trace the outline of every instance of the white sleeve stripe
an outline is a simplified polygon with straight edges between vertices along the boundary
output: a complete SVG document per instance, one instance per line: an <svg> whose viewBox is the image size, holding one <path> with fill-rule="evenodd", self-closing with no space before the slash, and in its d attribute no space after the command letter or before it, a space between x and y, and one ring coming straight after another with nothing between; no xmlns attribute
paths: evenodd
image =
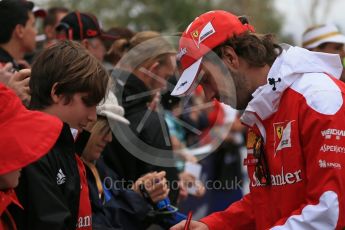
<svg viewBox="0 0 345 230"><path fill-rule="evenodd" d="M339 204L338 197L336 193L332 191L327 191L322 194L319 200L319 203L315 205L308 205L303 208L300 215L294 215L288 218L284 225L282 225L271 228L271 230L284 230L291 229L295 230L328 229L335 229L338 221L339 215Z"/></svg>

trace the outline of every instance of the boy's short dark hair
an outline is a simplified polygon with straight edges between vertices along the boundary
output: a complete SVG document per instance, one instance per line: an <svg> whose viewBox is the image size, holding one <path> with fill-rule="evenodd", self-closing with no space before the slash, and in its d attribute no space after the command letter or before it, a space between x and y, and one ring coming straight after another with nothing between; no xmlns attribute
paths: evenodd
<svg viewBox="0 0 345 230"><path fill-rule="evenodd" d="M29 1L11 0L3 0L1 1L0 2L0 23L1 27L0 34L0 44L2 44L6 43L11 39L12 33L15 28L18 24L25 26L26 23L29 18L29 12L32 12L34 5L33 3Z"/></svg>
<svg viewBox="0 0 345 230"><path fill-rule="evenodd" d="M32 71L29 84L31 92L30 108L40 110L52 105L51 91L55 83L57 84L55 93L58 95L63 95L65 99L65 104L68 104L75 93L86 93L89 95L82 99L86 106L95 106L104 98L108 85L109 77L107 72L99 61L94 57L79 43L72 41L66 40L64 41L60 41L45 50L37 57L32 66Z"/></svg>

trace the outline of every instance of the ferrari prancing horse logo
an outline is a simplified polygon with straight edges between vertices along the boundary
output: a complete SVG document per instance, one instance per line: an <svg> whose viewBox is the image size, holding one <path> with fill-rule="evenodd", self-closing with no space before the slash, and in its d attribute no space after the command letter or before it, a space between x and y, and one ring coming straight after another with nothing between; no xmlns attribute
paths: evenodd
<svg viewBox="0 0 345 230"><path fill-rule="evenodd" d="M193 37L198 38L199 34L197 30L193 32L192 35Z"/></svg>
<svg viewBox="0 0 345 230"><path fill-rule="evenodd" d="M279 141L282 137L282 133L283 134L284 127L280 125L279 124L276 128L276 133L278 137Z"/></svg>
<svg viewBox="0 0 345 230"><path fill-rule="evenodd" d="M288 121L284 122L273 123L274 131L274 144L275 156L278 151L283 149L284 148L291 147L291 132L292 124L294 121L293 119L292 121Z"/></svg>

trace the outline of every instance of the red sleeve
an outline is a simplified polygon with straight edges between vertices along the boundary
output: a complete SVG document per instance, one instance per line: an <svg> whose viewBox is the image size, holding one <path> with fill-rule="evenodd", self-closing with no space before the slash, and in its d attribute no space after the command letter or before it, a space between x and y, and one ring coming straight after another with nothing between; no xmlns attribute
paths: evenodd
<svg viewBox="0 0 345 230"><path fill-rule="evenodd" d="M204 223L208 226L210 230L223 230L225 225L227 229L245 230L252 229L256 229L254 219L253 212L251 206L251 196L252 195L248 194L240 200L236 202L231 205L225 210L220 212L216 212L200 220L200 221Z"/></svg>

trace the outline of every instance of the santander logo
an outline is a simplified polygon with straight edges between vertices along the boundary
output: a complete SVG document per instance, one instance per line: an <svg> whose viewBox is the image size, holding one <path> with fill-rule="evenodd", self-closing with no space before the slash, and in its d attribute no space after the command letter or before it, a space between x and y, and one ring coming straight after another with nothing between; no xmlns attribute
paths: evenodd
<svg viewBox="0 0 345 230"><path fill-rule="evenodd" d="M282 186L297 183L301 181L302 181L301 174L302 171L300 170L294 171L296 172L289 172L285 173L284 170L283 166L280 174L276 174L276 175L271 174L271 185L274 186ZM251 186L253 187L266 186L262 184L261 184L259 180L256 177L254 171L251 182Z"/></svg>

